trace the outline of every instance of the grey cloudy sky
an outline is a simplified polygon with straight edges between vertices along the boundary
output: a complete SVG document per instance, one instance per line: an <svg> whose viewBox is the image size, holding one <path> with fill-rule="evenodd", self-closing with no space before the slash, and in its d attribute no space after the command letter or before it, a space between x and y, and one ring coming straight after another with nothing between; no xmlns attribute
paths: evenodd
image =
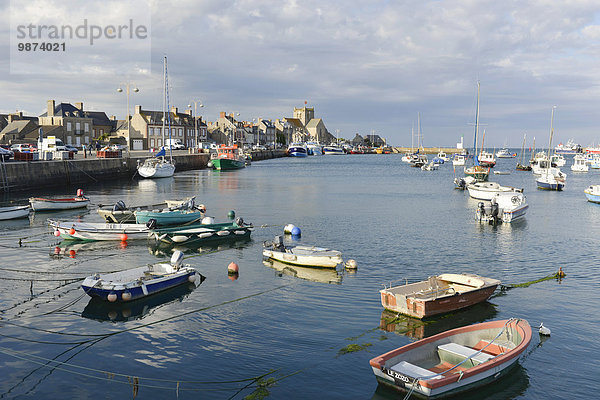
<svg viewBox="0 0 600 400"><path fill-rule="evenodd" d="M47 99L69 102L83 101L86 107L124 118L127 98L115 90L121 82L132 81L141 89L130 100L148 109L161 109L162 55L169 56L170 102L181 109L195 99L206 105L201 112L207 121L217 119L219 111L239 112L242 119L291 117L292 110L307 101L332 133L339 128L340 136L349 138L374 132L395 145L411 145L411 128L420 112L425 146L453 146L463 134L468 145L473 139L477 80L481 82L480 119L486 130L486 145L519 147L524 133L530 138L536 136L537 146L547 143L552 105L556 105L555 122L555 143L572 138L584 145L600 142L600 72L600 4L594 0L549 1L493 1L489 0L425 1L205 0L113 2L104 0L99 12L97 0L76 3L91 6L78 14L59 7L64 1L2 1L1 12L6 16L9 10L40 24L49 15L75 25L84 14L106 25L117 18L151 15L151 53L135 52L130 42L104 46L88 46L79 50L101 61L100 67L77 66L66 52L64 61L76 71L44 70L44 55L35 58L40 74L11 73L9 56L0 61L2 92L0 110L5 113L20 110L33 115L44 113ZM0 47L7 56L16 43L7 24L0 28ZM139 2L150 5L141 9Z"/></svg>

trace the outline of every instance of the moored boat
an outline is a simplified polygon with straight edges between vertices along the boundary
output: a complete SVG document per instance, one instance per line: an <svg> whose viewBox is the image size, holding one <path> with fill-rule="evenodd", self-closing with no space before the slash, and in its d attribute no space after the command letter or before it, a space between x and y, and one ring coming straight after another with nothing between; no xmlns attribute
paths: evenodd
<svg viewBox="0 0 600 400"><path fill-rule="evenodd" d="M200 223L204 217L204 212L198 208L178 209L167 208L162 210L146 210L134 211L137 224L152 224L155 226L165 226L196 223L195 222Z"/></svg>
<svg viewBox="0 0 600 400"><path fill-rule="evenodd" d="M65 222L56 221L52 220L48 220L49 225L58 235L64 239L92 241L122 241L142 239L147 239L149 233L153 231L144 224L134 224L128 223L124 224L104 223L93 223L69 221Z"/></svg>
<svg viewBox="0 0 600 400"><path fill-rule="evenodd" d="M395 286L391 283L389 287L384 287L380 292L382 306L388 310L417 318L424 318L461 309L486 300L490 297L501 282L495 279L487 278L472 274L456 274L448 273L430 277L426 280L414 283Z"/></svg>
<svg viewBox="0 0 600 400"><path fill-rule="evenodd" d="M589 202L598 203L600 203L600 185L590 185L589 187L584 190L585 195Z"/></svg>
<svg viewBox="0 0 600 400"><path fill-rule="evenodd" d="M552 174L547 173L535 179L538 189L552 190L557 191L562 191L565 185L565 178L559 178Z"/></svg>
<svg viewBox="0 0 600 400"><path fill-rule="evenodd" d="M229 146L222 145L217 148L217 152L211 154L211 162L214 169L221 170L233 170L238 169L245 168L246 164L246 160L242 150L237 147L237 145Z"/></svg>
<svg viewBox="0 0 600 400"><path fill-rule="evenodd" d="M16 206L0 207L0 220L7 220L21 218L28 216L31 209L29 205L25 205L23 206Z"/></svg>
<svg viewBox="0 0 600 400"><path fill-rule="evenodd" d="M105 274L96 274L85 279L81 286L85 293L92 297L96 297L111 302L125 302L145 297L188 282L202 282L205 278L189 265L183 265L183 253L175 250L170 263L162 263L140 267L128 270Z"/></svg>
<svg viewBox="0 0 600 400"><path fill-rule="evenodd" d="M166 153L162 149L155 158L148 158L138 165L137 169L137 173L141 176L145 178L161 178L170 177L174 175L175 170L175 166L173 162L168 160L162 155L159 155Z"/></svg>
<svg viewBox="0 0 600 400"><path fill-rule="evenodd" d="M171 228L164 228L157 230L154 234L155 240L171 244L180 243L192 243L231 239L235 240L249 238L254 226L244 223L243 219L238 217L233 221L222 223L216 223L187 226L179 226Z"/></svg>
<svg viewBox="0 0 600 400"><path fill-rule="evenodd" d="M531 341L531 327L525 319L511 319L486 322L454 329L414 342L371 359L370 364L378 382L402 392L414 393L427 398L437 398L449 396L485 385L502 377L514 366Z"/></svg>
<svg viewBox="0 0 600 400"><path fill-rule="evenodd" d="M302 143L293 143L288 147L287 152L288 156L295 157L307 157L308 153L307 146Z"/></svg>
<svg viewBox="0 0 600 400"><path fill-rule="evenodd" d="M466 187L469 193L470 197L481 200L486 200L490 201L497 193L522 193L524 189L507 186L502 186L495 182L475 182L470 184Z"/></svg>
<svg viewBox="0 0 600 400"><path fill-rule="evenodd" d="M499 158L512 158L516 157L516 154L514 153L510 153L508 149L507 148L503 148L496 152L496 157Z"/></svg>
<svg viewBox="0 0 600 400"><path fill-rule="evenodd" d="M341 252L331 249L312 246L284 246L281 236L276 236L275 240L264 242L263 256L272 259L285 263L302 266L306 266L328 268L334 268L342 262L342 257Z"/></svg>
<svg viewBox="0 0 600 400"><path fill-rule="evenodd" d="M83 191L80 189L77 190L77 196L72 198L48 198L32 197L28 199L32 210L37 211L49 211L73 209L86 207L90 201L87 197L83 195Z"/></svg>
<svg viewBox="0 0 600 400"><path fill-rule="evenodd" d="M476 216L479 221L489 222L493 224L500 222L511 223L524 217L528 208L527 198L521 193L504 192L495 194L489 206L484 205L484 203L480 202L476 211Z"/></svg>
<svg viewBox="0 0 600 400"><path fill-rule="evenodd" d="M323 147L323 154L326 155L334 155L345 154L343 148L336 144L331 144Z"/></svg>
<svg viewBox="0 0 600 400"><path fill-rule="evenodd" d="M586 158L581 154L576 154L573 159L573 163L570 168L571 168L571 171L576 172L587 172L589 171L589 167L586 162Z"/></svg>
<svg viewBox="0 0 600 400"><path fill-rule="evenodd" d="M167 208L181 207L185 204L189 204L194 198L192 197L181 200L166 200L160 203L136 206L128 206L121 200L117 201L114 205L110 206L99 205L97 212L107 223L136 223L135 211L142 211L161 210ZM202 204L197 206L198 209L205 212L206 208ZM194 206L192 202L191 206Z"/></svg>

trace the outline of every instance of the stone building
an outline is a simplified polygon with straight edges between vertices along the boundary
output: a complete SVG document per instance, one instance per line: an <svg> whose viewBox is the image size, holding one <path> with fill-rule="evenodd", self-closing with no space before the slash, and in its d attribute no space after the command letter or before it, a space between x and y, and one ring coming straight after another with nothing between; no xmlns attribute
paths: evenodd
<svg viewBox="0 0 600 400"><path fill-rule="evenodd" d="M94 116L89 113L85 113L83 109L83 102L78 102L73 105L69 103L62 103L56 104L54 100L48 100L47 105L47 112L39 116L39 125L50 127L60 126L63 129L51 129L55 132L55 136L59 137L64 143L76 146L89 145L94 137L94 121L109 121L105 113L101 112L97 113L94 112ZM104 114L103 118L98 117L99 114Z"/></svg>
<svg viewBox="0 0 600 400"><path fill-rule="evenodd" d="M39 136L38 129L38 117L23 116L22 111L10 114L0 115L0 143L5 144L25 143L36 144Z"/></svg>

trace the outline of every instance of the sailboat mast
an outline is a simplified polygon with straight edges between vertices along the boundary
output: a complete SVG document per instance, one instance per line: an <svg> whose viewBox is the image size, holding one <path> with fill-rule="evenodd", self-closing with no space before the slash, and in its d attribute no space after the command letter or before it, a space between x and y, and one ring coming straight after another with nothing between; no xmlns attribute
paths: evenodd
<svg viewBox="0 0 600 400"><path fill-rule="evenodd" d="M414 120L411 126L411 154L414 153Z"/></svg>
<svg viewBox="0 0 600 400"><path fill-rule="evenodd" d="M479 165L477 154L477 141L478 137L479 119L479 107L480 87L480 83L478 80L477 85L477 95L476 116L475 125L474 146L474 155L473 153L474 161L474 165Z"/></svg>
<svg viewBox="0 0 600 400"><path fill-rule="evenodd" d="M171 164L172 162L172 152L171 129L171 114L169 100L168 77L167 59L165 55L165 89L166 105L166 109L168 117L169 145L169 153Z"/></svg>
<svg viewBox="0 0 600 400"><path fill-rule="evenodd" d="M166 111L165 113L166 105L166 94L165 96L166 88L166 83L165 79L166 73L166 66L167 58L168 57L164 56L163 63L163 108L162 129L162 141L163 149L166 145L165 138L165 125Z"/></svg>
<svg viewBox="0 0 600 400"><path fill-rule="evenodd" d="M553 121L554 111L556 108L556 106L553 106L552 109L551 118L550 135L548 153L548 160L550 160L550 156L551 146L553 135Z"/></svg>

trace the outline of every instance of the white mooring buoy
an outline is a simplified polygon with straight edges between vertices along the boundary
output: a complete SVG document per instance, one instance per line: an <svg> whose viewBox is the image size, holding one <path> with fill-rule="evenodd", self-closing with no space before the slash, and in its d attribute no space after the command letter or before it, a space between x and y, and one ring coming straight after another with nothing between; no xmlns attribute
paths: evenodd
<svg viewBox="0 0 600 400"><path fill-rule="evenodd" d="M551 330L543 325L543 323L540 323L539 332L541 335L550 336L551 334Z"/></svg>

